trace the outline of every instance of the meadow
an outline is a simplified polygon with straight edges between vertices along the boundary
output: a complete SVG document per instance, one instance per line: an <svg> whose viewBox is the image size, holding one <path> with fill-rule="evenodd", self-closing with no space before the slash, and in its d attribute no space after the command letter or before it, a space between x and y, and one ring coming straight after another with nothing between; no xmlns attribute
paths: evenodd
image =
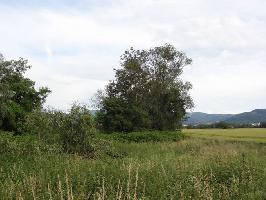
<svg viewBox="0 0 266 200"><path fill-rule="evenodd" d="M203 138L211 139L209 138L216 139L226 140L239 141L255 142L262 143L266 143L266 129L264 128L241 128L237 129L185 129L184 132L187 136Z"/></svg>
<svg viewBox="0 0 266 200"><path fill-rule="evenodd" d="M168 199L266 199L266 146L265 141L266 129L229 129L225 130L213 129L211 130L184 130L181 137L173 137L174 133L180 136L180 132L172 133L168 140L161 140L158 136L155 141L146 141L142 139L136 143L136 138L125 136L122 140L115 134L106 135L100 134L96 136L106 141L111 146L104 152L99 152L93 158L89 158L57 152L56 146L43 147L34 137L18 136L13 140L0 134L1 149L0 154L0 199L57 199L61 200L86 199L145 199L149 200Z"/></svg>

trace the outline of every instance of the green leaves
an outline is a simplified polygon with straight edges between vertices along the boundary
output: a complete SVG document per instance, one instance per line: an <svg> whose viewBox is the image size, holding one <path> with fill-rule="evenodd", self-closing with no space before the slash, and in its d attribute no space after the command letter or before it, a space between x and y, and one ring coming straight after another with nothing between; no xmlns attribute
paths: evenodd
<svg viewBox="0 0 266 200"><path fill-rule="evenodd" d="M69 153L77 153L85 155L89 155L94 151L93 144L93 140L95 136L96 130L94 126L94 121L92 115L91 115L89 110L85 105L75 104L74 104L71 109L69 113L64 115L63 122L60 131L60 135L64 150Z"/></svg>
<svg viewBox="0 0 266 200"><path fill-rule="evenodd" d="M127 132L145 129L168 130L174 130L180 127L182 118L184 117L186 110L193 107L193 102L188 92L192 87L190 83L186 82L184 83L180 78L183 69L186 65L191 64L192 60L187 57L185 53L177 51L172 45L167 44L153 48L149 50L135 50L132 48L124 53L121 57L121 68L116 70L115 80L108 84L105 91L106 95L102 97L101 101L102 105L98 120L103 129L107 131L123 131Z"/></svg>
<svg viewBox="0 0 266 200"><path fill-rule="evenodd" d="M43 87L38 90L35 89L35 82L29 79L24 77L26 71L31 68L27 61L22 58L15 60L6 61L1 55L0 57L0 129L11 131L18 131L18 122L23 121L27 113L32 112L33 110L41 108L42 104L44 103L46 98L51 91L47 88Z"/></svg>

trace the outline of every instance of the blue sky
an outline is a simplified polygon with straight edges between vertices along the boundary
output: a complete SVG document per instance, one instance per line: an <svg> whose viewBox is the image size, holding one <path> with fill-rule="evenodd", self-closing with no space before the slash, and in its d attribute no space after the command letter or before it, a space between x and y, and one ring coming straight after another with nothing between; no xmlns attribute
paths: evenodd
<svg viewBox="0 0 266 200"><path fill-rule="evenodd" d="M47 105L66 110L73 101L88 102L97 89L103 88L114 76L113 68L119 67L119 57L127 49L131 47L142 49L148 48L167 43L173 44L177 49L184 51L193 59L193 65L186 68L182 77L192 83L194 87L191 93L196 105L194 111L200 111L212 113L237 113L258 108L266 108L266 36L266 0L181 0L106 0L102 1L90 0L73 1L67 0L57 0L42 1L26 0L22 1L14 0L0 0L0 52L8 59L27 58L33 67L26 75L36 81L37 86L47 85L54 92L48 97Z"/></svg>

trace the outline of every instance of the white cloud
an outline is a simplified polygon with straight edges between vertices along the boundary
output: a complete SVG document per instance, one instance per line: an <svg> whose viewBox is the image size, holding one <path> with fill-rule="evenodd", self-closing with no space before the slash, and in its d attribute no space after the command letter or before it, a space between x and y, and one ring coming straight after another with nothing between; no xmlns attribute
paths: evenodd
<svg viewBox="0 0 266 200"><path fill-rule="evenodd" d="M194 110L224 113L245 111L250 109L266 107L265 81L266 73L266 15L265 10L266 4L265 0L189 0L185 1L167 0L129 0L125 1L111 1L103 7L84 0L83 7L74 8L65 6L53 8L37 6L32 7L13 6L0 4L0 51L8 58L16 58L20 56L28 58L33 67L28 76L37 81L37 85L48 85L54 93L48 98L48 104L61 108L65 108L74 100L86 100L98 89L103 87L108 80L114 78L113 68L119 66L119 56L128 48L132 46L136 48L147 48L168 42L185 51L193 60L193 66L189 66L185 71L183 77L195 84L192 93L197 106Z"/></svg>

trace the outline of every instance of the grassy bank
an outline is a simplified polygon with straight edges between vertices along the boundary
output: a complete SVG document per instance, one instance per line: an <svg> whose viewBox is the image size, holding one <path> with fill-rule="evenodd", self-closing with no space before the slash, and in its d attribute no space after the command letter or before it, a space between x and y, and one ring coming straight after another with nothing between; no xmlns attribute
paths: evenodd
<svg viewBox="0 0 266 200"><path fill-rule="evenodd" d="M112 145L111 149L107 155L101 155L92 159L87 159L79 156L63 154L55 151L37 151L18 154L14 151L1 151L0 164L0 199L265 199L266 177L266 147L264 143L244 142L223 140L203 139L195 137L186 138L176 142L171 141L134 143L124 142L109 136L108 140Z"/></svg>

